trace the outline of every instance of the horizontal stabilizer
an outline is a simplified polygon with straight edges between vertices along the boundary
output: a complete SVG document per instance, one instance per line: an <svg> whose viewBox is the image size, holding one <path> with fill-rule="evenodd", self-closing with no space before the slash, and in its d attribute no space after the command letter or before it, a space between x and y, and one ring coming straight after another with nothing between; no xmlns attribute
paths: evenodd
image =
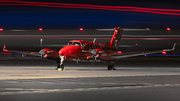
<svg viewBox="0 0 180 101"><path fill-rule="evenodd" d="M149 31L150 29L149 28L143 29L131 29L119 28L122 29L124 31ZM115 31L115 29L97 29L95 30L102 31Z"/></svg>

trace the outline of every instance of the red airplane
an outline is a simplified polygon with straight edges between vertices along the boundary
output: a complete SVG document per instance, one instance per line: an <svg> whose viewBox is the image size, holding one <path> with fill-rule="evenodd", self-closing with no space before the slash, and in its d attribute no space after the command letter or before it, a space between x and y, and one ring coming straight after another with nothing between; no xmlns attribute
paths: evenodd
<svg viewBox="0 0 180 101"><path fill-rule="evenodd" d="M158 51L146 52L141 52L127 53L123 53L119 51L119 43L121 38L122 32L126 29L121 29L118 27L116 27L112 30L115 30L110 42L102 43L95 43L95 38L93 42L84 41L80 40L71 40L68 44L59 50L60 51L44 48L43 47L42 38L40 41L42 49L38 52L23 51L11 50L7 50L6 48L6 44L4 44L3 51L19 53L23 53L31 55L40 56L41 56L43 61L44 61L44 59L56 60L58 64L56 69L59 70L64 70L64 60L75 61L80 61L93 62L108 61L109 65L108 66L108 70L116 70L116 68L114 66L115 61L122 58L132 57L137 56L149 54L159 53L164 52L176 50L175 49L176 42L174 45L172 49L166 49ZM150 29L145 29L148 30Z"/></svg>

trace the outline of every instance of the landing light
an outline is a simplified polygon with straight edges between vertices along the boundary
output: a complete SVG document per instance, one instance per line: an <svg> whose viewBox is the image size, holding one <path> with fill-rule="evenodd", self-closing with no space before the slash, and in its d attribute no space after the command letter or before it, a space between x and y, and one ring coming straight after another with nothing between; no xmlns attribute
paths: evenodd
<svg viewBox="0 0 180 101"><path fill-rule="evenodd" d="M172 30L168 27L167 30L168 31Z"/></svg>

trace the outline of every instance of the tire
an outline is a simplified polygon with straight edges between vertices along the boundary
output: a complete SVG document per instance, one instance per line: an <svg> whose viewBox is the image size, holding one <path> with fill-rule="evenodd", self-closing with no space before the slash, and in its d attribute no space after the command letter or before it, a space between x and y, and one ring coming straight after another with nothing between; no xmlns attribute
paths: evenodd
<svg viewBox="0 0 180 101"><path fill-rule="evenodd" d="M61 69L64 70L64 65L63 64L59 66L61 67L59 68L63 68Z"/></svg>
<svg viewBox="0 0 180 101"><path fill-rule="evenodd" d="M115 66L113 65L108 65L108 70L116 70Z"/></svg>
<svg viewBox="0 0 180 101"><path fill-rule="evenodd" d="M60 66L58 63L57 68L54 69L57 70L61 67Z"/></svg>
<svg viewBox="0 0 180 101"><path fill-rule="evenodd" d="M115 66L113 64L112 66L112 70L116 70Z"/></svg>
<svg viewBox="0 0 180 101"><path fill-rule="evenodd" d="M108 70L112 70L112 65L108 65Z"/></svg>

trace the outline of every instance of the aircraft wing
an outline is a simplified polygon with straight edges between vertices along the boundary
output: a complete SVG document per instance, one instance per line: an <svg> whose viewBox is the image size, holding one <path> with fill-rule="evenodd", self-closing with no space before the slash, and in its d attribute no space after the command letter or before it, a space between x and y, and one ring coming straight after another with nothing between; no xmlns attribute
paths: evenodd
<svg viewBox="0 0 180 101"><path fill-rule="evenodd" d="M158 53L171 51L175 50L176 43L175 42L172 49L166 49L159 51L143 52L133 53L122 54L112 55L108 55L111 57L117 59L125 58L130 57L139 56L143 55L152 54Z"/></svg>
<svg viewBox="0 0 180 101"><path fill-rule="evenodd" d="M38 52L25 51L13 50L7 50L6 48L6 44L4 44L3 51L15 53L21 53L22 55L22 53L35 56L40 56L42 55Z"/></svg>

